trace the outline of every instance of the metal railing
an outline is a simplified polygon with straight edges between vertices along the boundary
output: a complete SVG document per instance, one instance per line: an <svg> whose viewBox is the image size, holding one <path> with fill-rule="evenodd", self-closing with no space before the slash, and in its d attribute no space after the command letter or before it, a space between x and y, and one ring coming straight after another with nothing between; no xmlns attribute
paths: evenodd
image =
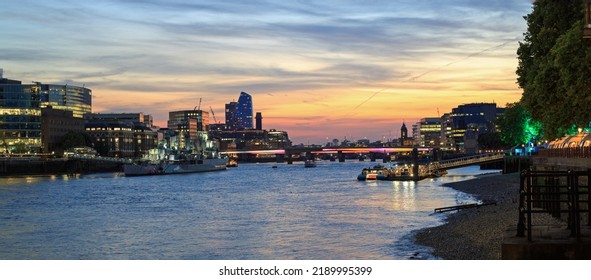
<svg viewBox="0 0 591 280"><path fill-rule="evenodd" d="M455 167L465 166L475 164L487 162L489 161L502 159L505 157L504 153L489 153L485 154L482 154L454 159L444 160L439 161L439 169L449 169Z"/></svg>
<svg viewBox="0 0 591 280"><path fill-rule="evenodd" d="M542 157L551 157L574 158L591 158L591 147L572 147L568 148L556 148L542 149L538 150L538 155Z"/></svg>
<svg viewBox="0 0 591 280"><path fill-rule="evenodd" d="M576 237L578 243L581 239L581 224L582 214L586 214L587 218L587 224L591 226L591 201L589 198L589 192L591 185L591 170L583 171L542 171L522 170L520 181L519 218L518 216L517 237L525 237L526 231L528 240L532 242L532 215L538 213L547 213L558 218L562 218L562 214L566 214L566 223L572 237Z"/></svg>
<svg viewBox="0 0 591 280"><path fill-rule="evenodd" d="M68 159L76 159L80 160L97 161L109 162L122 163L133 163L133 160L125 158L106 157L98 156L93 156L83 155L75 154L77 155L72 155L68 156Z"/></svg>

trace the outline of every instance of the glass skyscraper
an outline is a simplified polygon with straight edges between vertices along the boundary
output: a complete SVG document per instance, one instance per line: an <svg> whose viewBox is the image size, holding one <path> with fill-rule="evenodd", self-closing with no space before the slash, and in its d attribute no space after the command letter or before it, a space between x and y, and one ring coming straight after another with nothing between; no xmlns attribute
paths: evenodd
<svg viewBox="0 0 591 280"><path fill-rule="evenodd" d="M238 102L231 102L226 104L226 125L227 129L234 130L253 129L253 110L252 99L251 95L245 92L241 92L239 97Z"/></svg>
<svg viewBox="0 0 591 280"><path fill-rule="evenodd" d="M236 125L238 129L253 129L253 111L252 98L249 94L245 92L241 92L236 107L234 114L235 120L237 125Z"/></svg>
<svg viewBox="0 0 591 280"><path fill-rule="evenodd" d="M83 118L84 114L91 112L91 100L92 94L89 88L67 85L61 85L37 83L31 84L24 84L20 81L6 79L0 76L0 152L9 153L39 152L42 146L41 139L41 109L50 107L54 109L72 111L75 118Z"/></svg>

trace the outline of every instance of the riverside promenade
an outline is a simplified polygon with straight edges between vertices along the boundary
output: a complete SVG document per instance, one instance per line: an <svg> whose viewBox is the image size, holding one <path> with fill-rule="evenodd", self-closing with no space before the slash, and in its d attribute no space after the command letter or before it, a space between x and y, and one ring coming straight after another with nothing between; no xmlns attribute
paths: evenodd
<svg viewBox="0 0 591 280"><path fill-rule="evenodd" d="M498 174L484 175L471 180L446 184L446 186L471 195L482 201L496 201L496 205L462 210L449 214L446 223L440 226L419 231L415 236L417 244L433 248L433 256L448 260L500 260L502 256L502 246L504 235L508 229L516 227L518 220L518 214L520 179L520 173ZM559 224L550 215L542 215L537 217L536 224Z"/></svg>

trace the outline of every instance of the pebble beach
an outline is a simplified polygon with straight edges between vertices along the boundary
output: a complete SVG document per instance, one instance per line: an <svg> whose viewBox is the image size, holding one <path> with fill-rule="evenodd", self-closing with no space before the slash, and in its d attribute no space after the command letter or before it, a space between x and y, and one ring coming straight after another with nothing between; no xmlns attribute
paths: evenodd
<svg viewBox="0 0 591 280"><path fill-rule="evenodd" d="M501 260L501 247L505 231L517 225L518 217L519 189L519 173L499 174L484 175L470 180L445 184L446 186L471 195L482 201L495 201L497 205L491 205L449 212L445 224L437 227L429 228L419 231L415 235L417 244L434 248L432 254L437 258L448 260Z"/></svg>

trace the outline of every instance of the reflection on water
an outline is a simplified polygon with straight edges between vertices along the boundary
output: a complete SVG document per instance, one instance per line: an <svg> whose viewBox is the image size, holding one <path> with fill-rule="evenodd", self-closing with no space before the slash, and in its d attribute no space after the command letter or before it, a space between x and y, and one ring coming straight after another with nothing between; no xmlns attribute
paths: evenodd
<svg viewBox="0 0 591 280"><path fill-rule="evenodd" d="M356 176L364 166L363 162L320 162L316 168L304 168L302 164L280 164L278 168L271 168L272 164L244 164L226 171L209 173L127 178L118 173L93 174L75 177L60 176L0 178L0 259L407 259L417 254L427 259L429 250L412 244L410 236L411 231L441 223L443 215L432 215L433 209L471 199L441 185L445 182L464 180L481 171L473 168L458 169L444 177L417 182L357 181Z"/></svg>

